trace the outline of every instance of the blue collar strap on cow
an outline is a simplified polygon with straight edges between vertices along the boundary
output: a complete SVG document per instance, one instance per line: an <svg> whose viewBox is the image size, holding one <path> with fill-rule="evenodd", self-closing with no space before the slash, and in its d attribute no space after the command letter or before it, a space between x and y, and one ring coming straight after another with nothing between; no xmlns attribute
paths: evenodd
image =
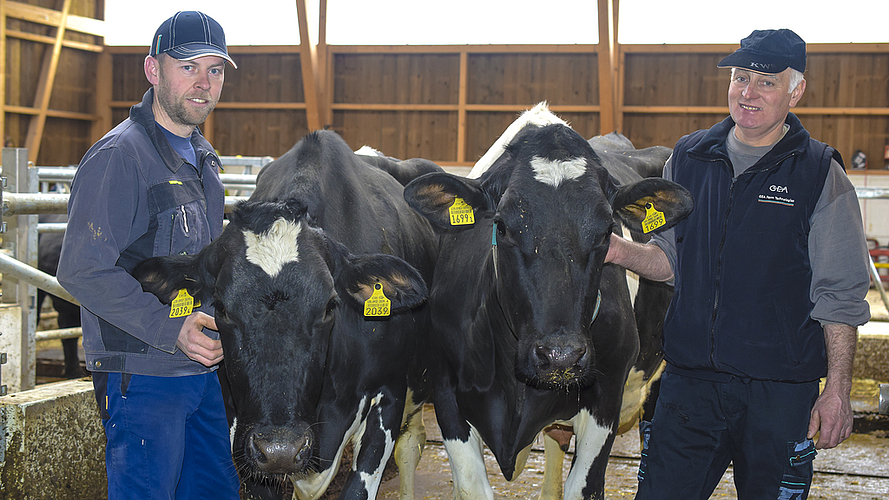
<svg viewBox="0 0 889 500"><path fill-rule="evenodd" d="M495 276L495 280L499 279L498 273L497 250L497 222L495 221L492 225L492 249L493 263Z"/></svg>
<svg viewBox="0 0 889 500"><path fill-rule="evenodd" d="M599 313L602 300L601 290L600 289L597 293L597 299L596 303L590 324L594 323Z"/></svg>

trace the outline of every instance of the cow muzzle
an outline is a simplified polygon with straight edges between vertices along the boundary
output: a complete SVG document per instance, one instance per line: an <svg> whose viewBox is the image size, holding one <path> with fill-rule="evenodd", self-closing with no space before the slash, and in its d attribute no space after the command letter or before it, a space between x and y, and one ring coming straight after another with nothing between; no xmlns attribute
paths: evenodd
<svg viewBox="0 0 889 500"><path fill-rule="evenodd" d="M534 387L548 389L565 389L578 386L583 387L589 384L589 374L593 355L591 347L582 338L568 337L558 335L530 343L528 354L524 363L520 359L517 365L518 375L525 383Z"/></svg>
<svg viewBox="0 0 889 500"><path fill-rule="evenodd" d="M305 472L312 454L313 436L310 430L298 431L288 427L266 426L256 428L247 435L245 441L245 455L252 466L259 472L271 475L280 474L299 474Z"/></svg>

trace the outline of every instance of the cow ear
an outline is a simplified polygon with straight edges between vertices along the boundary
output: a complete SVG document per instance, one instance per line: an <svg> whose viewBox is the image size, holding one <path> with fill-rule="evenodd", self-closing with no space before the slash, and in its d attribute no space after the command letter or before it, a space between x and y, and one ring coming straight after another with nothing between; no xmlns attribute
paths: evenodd
<svg viewBox="0 0 889 500"><path fill-rule="evenodd" d="M649 178L618 187L611 197L611 204L617 216L629 229L648 234L654 233L671 227L688 215L693 210L693 200L691 195L685 188L671 181L659 178Z"/></svg>
<svg viewBox="0 0 889 500"><path fill-rule="evenodd" d="M139 263L131 273L141 284L143 291L153 293L163 304L170 304L177 295L179 290L186 289L192 296L197 297L204 301L209 300L215 286L215 282L222 262L222 253L226 246L224 242L227 237L231 238L229 231L225 231L223 235L195 255L175 255L149 258Z"/></svg>
<svg viewBox="0 0 889 500"><path fill-rule="evenodd" d="M393 314L407 311L423 304L428 298L428 290L425 282L417 270L402 259L386 254L372 254L359 256L349 255L341 262L335 279L338 287L344 291L350 305L363 310L365 301L371 297L377 285L381 285L381 291L391 303L391 310Z"/></svg>
<svg viewBox="0 0 889 500"><path fill-rule="evenodd" d="M419 177L411 182L405 187L404 194L405 199L411 207L430 221L436 229L453 229L467 226L452 226L450 218L449 209L454 205L456 198L460 198L473 209L474 215L492 210L493 204L490 198L479 182L474 179L469 179L446 173L431 173Z"/></svg>

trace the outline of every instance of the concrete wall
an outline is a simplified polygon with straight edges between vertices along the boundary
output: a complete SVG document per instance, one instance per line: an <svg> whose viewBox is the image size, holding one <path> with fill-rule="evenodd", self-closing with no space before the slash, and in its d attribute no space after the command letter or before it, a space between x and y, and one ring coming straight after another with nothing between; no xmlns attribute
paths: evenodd
<svg viewBox="0 0 889 500"><path fill-rule="evenodd" d="M42 385L35 389L0 397L0 496L5 499L28 500L36 499L69 500L104 500L108 497L104 461L105 438L94 396L92 381L84 379Z"/></svg>

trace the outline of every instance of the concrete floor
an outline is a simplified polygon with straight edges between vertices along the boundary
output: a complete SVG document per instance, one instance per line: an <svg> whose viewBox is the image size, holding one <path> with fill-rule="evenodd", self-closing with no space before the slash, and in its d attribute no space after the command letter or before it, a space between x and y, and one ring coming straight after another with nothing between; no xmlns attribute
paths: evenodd
<svg viewBox="0 0 889 500"><path fill-rule="evenodd" d="M855 435L833 450L820 450L815 462L816 472L809 498L815 500L885 500L889 495L889 431ZM424 416L429 440L416 473L415 498L425 500L443 500L452 498L453 487L446 453L437 431L432 408L427 406ZM637 485L636 477L639 459L638 429L634 428L616 439L607 470L606 499L633 499ZM512 484L504 480L492 455L486 448L485 457L489 477L496 499L526 499L537 498L543 476L544 455L542 443L535 447L522 474ZM711 498L737 499L730 468L724 476ZM397 499L399 479L395 477L381 485L378 499ZM567 457L563 466L563 477L567 476L571 459Z"/></svg>

